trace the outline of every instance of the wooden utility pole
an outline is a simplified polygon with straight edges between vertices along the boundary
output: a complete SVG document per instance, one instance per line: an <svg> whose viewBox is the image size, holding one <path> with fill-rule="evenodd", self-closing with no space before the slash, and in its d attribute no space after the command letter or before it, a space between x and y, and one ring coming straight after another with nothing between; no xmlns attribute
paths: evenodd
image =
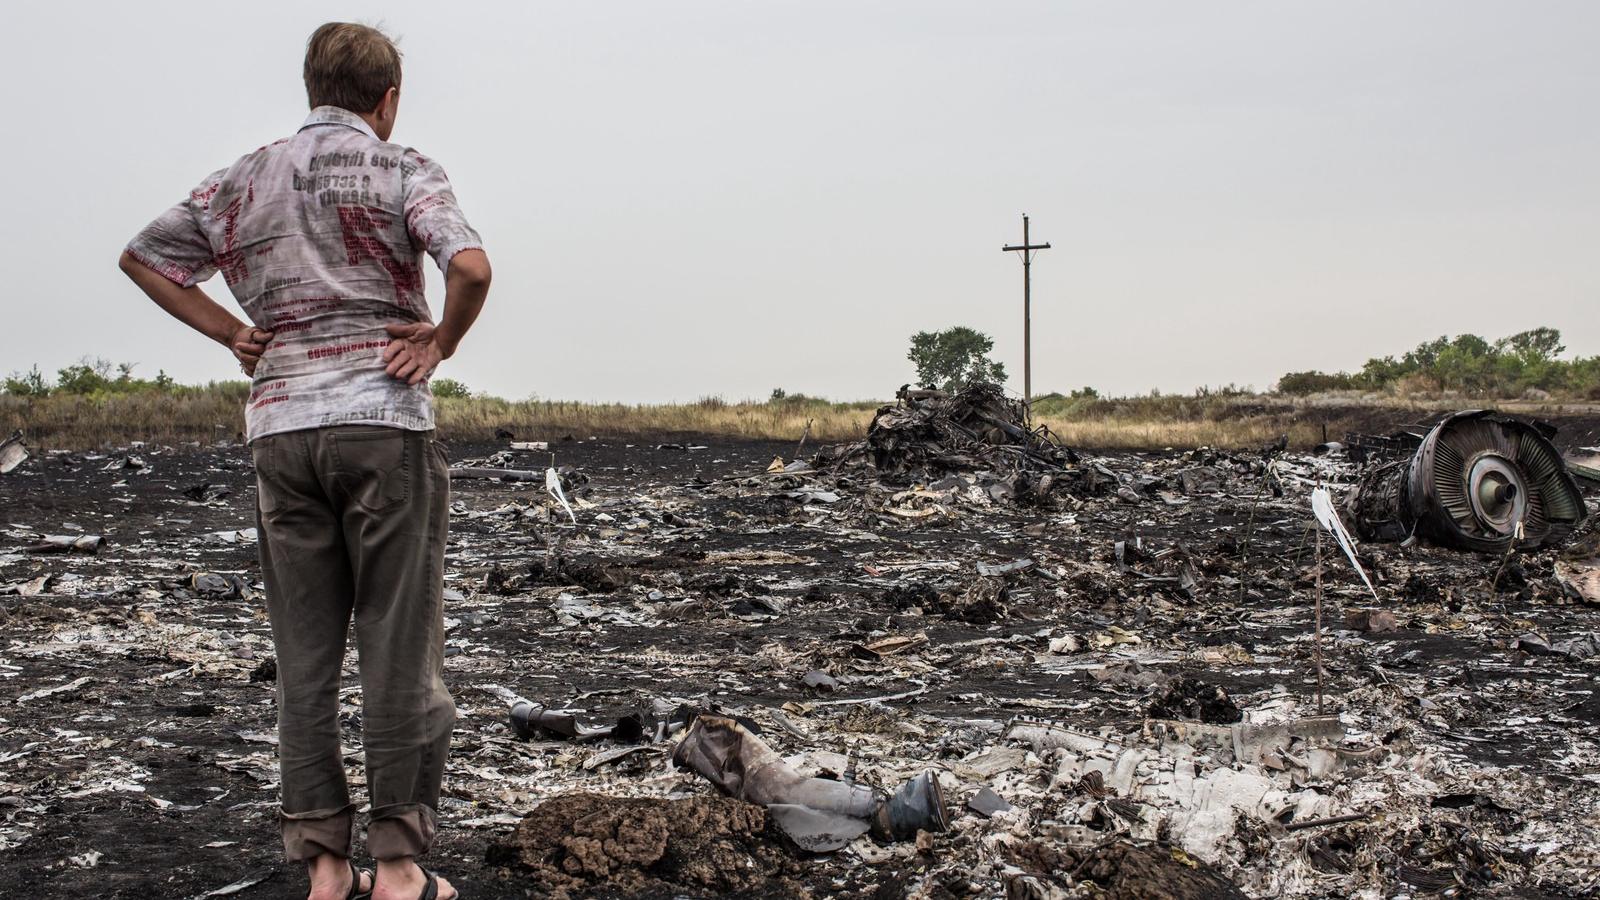
<svg viewBox="0 0 1600 900"><path fill-rule="evenodd" d="M1007 245L1002 248L1005 252L1020 251L1024 269L1024 401L1031 420L1031 260L1036 251L1050 248L1050 243L1032 244L1029 237L1029 216L1023 214L1023 242L1019 245Z"/></svg>

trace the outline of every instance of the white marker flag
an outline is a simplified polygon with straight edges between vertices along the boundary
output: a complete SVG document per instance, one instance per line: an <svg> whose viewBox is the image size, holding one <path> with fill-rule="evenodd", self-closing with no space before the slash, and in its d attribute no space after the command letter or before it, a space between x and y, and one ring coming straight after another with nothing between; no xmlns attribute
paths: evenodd
<svg viewBox="0 0 1600 900"><path fill-rule="evenodd" d="M1378 596L1370 580L1356 557L1354 550L1354 541L1339 518L1328 490L1323 487L1318 487L1313 490L1311 497L1311 504L1314 515L1323 528L1333 535L1337 542L1376 600Z"/></svg>
<svg viewBox="0 0 1600 900"><path fill-rule="evenodd" d="M568 514L574 526L578 525L575 515L562 490L560 478L555 468L546 468L545 479L545 486L548 493L559 502Z"/></svg>

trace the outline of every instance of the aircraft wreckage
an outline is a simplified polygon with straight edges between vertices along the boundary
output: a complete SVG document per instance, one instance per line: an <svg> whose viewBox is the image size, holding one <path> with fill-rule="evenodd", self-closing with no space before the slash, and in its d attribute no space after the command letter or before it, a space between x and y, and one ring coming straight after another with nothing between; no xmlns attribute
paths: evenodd
<svg viewBox="0 0 1600 900"><path fill-rule="evenodd" d="M1557 545L1584 519L1586 512L1580 489L1551 439L1554 429L1484 409L1454 413L1425 432L1409 455L1368 467L1346 504L1359 535L1369 540L1400 541L1418 538L1441 547L1489 553ZM1404 445L1406 433L1387 440Z"/></svg>

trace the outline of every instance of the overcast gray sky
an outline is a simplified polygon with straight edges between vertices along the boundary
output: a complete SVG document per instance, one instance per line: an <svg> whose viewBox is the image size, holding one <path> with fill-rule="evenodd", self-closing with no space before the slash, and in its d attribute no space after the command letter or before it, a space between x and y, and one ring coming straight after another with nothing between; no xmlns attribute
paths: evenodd
<svg viewBox="0 0 1600 900"><path fill-rule="evenodd" d="M857 2L324 3L25 4L8 9L0 55L7 137L0 145L6 200L0 243L8 285L0 369L57 368L87 354L139 362L138 373L200 380L237 375L228 354L163 316L113 266L122 243L208 172L296 128L306 112L300 68L306 36L329 17L384 23L407 55L396 138L443 162L496 267L494 290L478 328L440 372L507 397L649 401L763 397L774 387L844 399L886 396L913 375L904 355L912 331L964 324L989 332L1021 391L1021 265L998 248L1020 238L1020 213L1033 215L1034 237L1055 244L1034 263L1035 391L1090 385L1116 394L1234 382L1264 387L1286 370L1348 368L1445 332L1501 335L1544 324L1561 328L1572 351L1600 354L1600 52L1600 4L1589 2L929 2ZM437 272L429 274L436 314L443 297ZM231 304L220 277L207 288Z"/></svg>

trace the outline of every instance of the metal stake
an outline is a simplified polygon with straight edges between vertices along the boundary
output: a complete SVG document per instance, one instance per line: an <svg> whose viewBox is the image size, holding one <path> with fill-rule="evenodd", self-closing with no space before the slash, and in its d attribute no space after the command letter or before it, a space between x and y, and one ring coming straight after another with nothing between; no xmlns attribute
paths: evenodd
<svg viewBox="0 0 1600 900"><path fill-rule="evenodd" d="M1322 584L1322 529L1319 524L1316 530L1315 543L1315 614L1314 653L1316 668L1316 699L1319 716L1324 713L1324 670L1321 638L1323 589Z"/></svg>

